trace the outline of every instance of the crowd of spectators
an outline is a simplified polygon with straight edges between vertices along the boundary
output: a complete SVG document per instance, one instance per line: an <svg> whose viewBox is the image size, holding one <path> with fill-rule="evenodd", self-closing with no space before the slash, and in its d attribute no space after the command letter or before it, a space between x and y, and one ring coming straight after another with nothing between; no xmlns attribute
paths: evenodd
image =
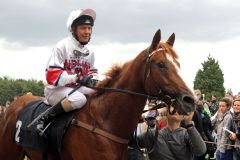
<svg viewBox="0 0 240 160"><path fill-rule="evenodd" d="M0 116L3 115L4 111L5 113L6 111L10 106L13 101L17 100L19 96L14 96L11 102L11 100L6 100L5 105L1 105L0 103ZM23 95L34 95L30 92L28 92Z"/></svg>
<svg viewBox="0 0 240 160"><path fill-rule="evenodd" d="M178 123L177 119L171 119L164 108L157 111L155 110L143 115L145 118L145 123L137 124L142 131L138 131L138 138L134 140L139 142L137 147L144 151L144 145L146 141L151 141L155 140L157 144L153 146L151 153L146 152L144 153L138 152L139 159L136 157L129 156L129 160L134 159L139 160L171 159L181 159L178 154L182 154L188 150L191 151L190 157L184 155L185 159L198 160L216 159L217 160L240 160L240 92L235 97L229 90L224 97L217 97L216 95L212 95L211 99L205 99L205 95L199 90L195 90L196 107L193 115L190 119L194 122L192 128L199 133L192 136L192 134L186 126L184 119L182 119L182 124L174 129L171 129L171 122L169 125L169 119L175 123ZM176 137L176 132L180 130L184 130L186 134L185 136L188 137L191 145L187 144L185 137L171 138L166 142L164 136ZM148 119L155 120L155 126L151 132L146 131ZM158 131L158 140L154 139L156 132L155 133L156 128ZM151 109L150 103L147 102L147 109ZM177 156L173 153L177 152L177 145L179 148ZM197 138L198 144L194 144ZM130 147L134 150L134 145ZM203 146L207 146L205 151ZM174 146L170 146L173 142ZM180 140L185 140L184 143ZM148 118L152 116L154 118ZM133 140L130 140L131 144ZM201 143L204 142L204 145ZM201 144L201 147L198 145ZM158 147L163 146L165 147Z"/></svg>

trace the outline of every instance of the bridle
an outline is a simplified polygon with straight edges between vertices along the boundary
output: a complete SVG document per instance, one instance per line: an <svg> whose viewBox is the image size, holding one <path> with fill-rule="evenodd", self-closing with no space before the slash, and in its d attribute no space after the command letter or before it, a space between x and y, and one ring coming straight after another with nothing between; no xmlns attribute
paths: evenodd
<svg viewBox="0 0 240 160"><path fill-rule="evenodd" d="M160 100L165 103L168 108L169 114L171 114L171 115L176 113L176 108L174 108L171 112L171 108L172 104L177 100L174 98L173 98L170 96L166 94L164 94L164 93L159 85L157 85L157 81L154 78L151 71L151 63L150 61L152 56L156 53L161 52L165 52L162 54L166 54L164 55L168 54L166 53L166 49L161 47L161 45L159 44L156 50L155 50L150 53L150 47L147 48L146 57L146 68L145 73L144 86L147 86L145 85L147 78L151 78L152 80L156 85L155 86L157 91L158 89L158 100Z"/></svg>
<svg viewBox="0 0 240 160"><path fill-rule="evenodd" d="M148 126L145 134L144 147L145 148L144 151L141 150L137 139L137 127L136 129L133 137L136 143L136 148L141 152L147 154L149 154L153 152L155 147L157 143L158 135L158 123L156 119L155 120L155 133L149 133L153 131L151 131L150 126ZM176 110L175 107L172 112L170 108L176 99L171 98L169 95L163 93L162 89L161 88L159 85L157 85L155 86L158 91L159 97L161 101L161 103L157 105L157 104L151 109L150 110L156 110L161 108L168 107L168 110L169 114L175 114ZM143 84L145 85L147 78L151 78L154 83L157 84L157 82L154 78L151 71L151 61L150 63L151 58L155 53L160 52L165 52L162 54L166 54L166 49L162 48L159 44L156 50L155 50L150 53L150 47L148 47L146 54L146 66L144 83ZM152 143L149 142L148 139L149 134L154 134L153 136L154 139ZM149 111L149 110L144 110L144 112ZM160 105L162 105L162 107L157 107ZM153 98L152 100L154 100Z"/></svg>

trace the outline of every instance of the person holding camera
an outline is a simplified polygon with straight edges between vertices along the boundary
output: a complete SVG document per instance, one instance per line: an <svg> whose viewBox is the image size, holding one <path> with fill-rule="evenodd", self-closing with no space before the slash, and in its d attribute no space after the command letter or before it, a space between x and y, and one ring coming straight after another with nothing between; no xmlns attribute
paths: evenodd
<svg viewBox="0 0 240 160"><path fill-rule="evenodd" d="M193 113L192 113L188 116L183 115L179 115L177 112L173 115L166 111L167 119L167 126L157 132L158 136L155 136L156 132L154 128L150 133L142 133L142 134L138 136L138 140L139 144L141 147L145 147L144 145L147 143L154 144L153 147L152 151L148 154L150 160L159 160L157 159L166 160L193 160L194 156L198 155L199 156L205 153L206 151L206 145L200 135L196 129L192 120ZM186 129L181 127L181 122L184 121ZM154 138L157 137L157 139Z"/></svg>

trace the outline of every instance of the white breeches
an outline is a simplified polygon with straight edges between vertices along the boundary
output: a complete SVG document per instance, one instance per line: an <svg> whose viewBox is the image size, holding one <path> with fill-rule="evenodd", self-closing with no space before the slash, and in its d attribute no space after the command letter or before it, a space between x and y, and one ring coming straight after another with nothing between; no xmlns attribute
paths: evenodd
<svg viewBox="0 0 240 160"><path fill-rule="evenodd" d="M66 98L70 101L72 108L72 110L78 109L84 106L85 105L87 100L85 95L87 95L91 94L95 92L93 89L83 86L81 87L70 95L71 96L67 96L73 89L74 88L66 87L60 87L51 89L49 88L45 88L44 92L45 94L46 99L47 99L49 104L52 105L54 105L61 101L64 97L68 97Z"/></svg>

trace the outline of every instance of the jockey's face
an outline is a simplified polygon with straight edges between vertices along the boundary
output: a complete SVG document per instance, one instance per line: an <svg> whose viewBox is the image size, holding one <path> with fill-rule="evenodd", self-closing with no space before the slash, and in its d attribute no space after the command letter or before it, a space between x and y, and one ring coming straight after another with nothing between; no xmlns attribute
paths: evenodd
<svg viewBox="0 0 240 160"><path fill-rule="evenodd" d="M92 26L90 25L78 25L76 28L76 36L77 36L79 41L82 43L88 43L91 37L92 30Z"/></svg>

